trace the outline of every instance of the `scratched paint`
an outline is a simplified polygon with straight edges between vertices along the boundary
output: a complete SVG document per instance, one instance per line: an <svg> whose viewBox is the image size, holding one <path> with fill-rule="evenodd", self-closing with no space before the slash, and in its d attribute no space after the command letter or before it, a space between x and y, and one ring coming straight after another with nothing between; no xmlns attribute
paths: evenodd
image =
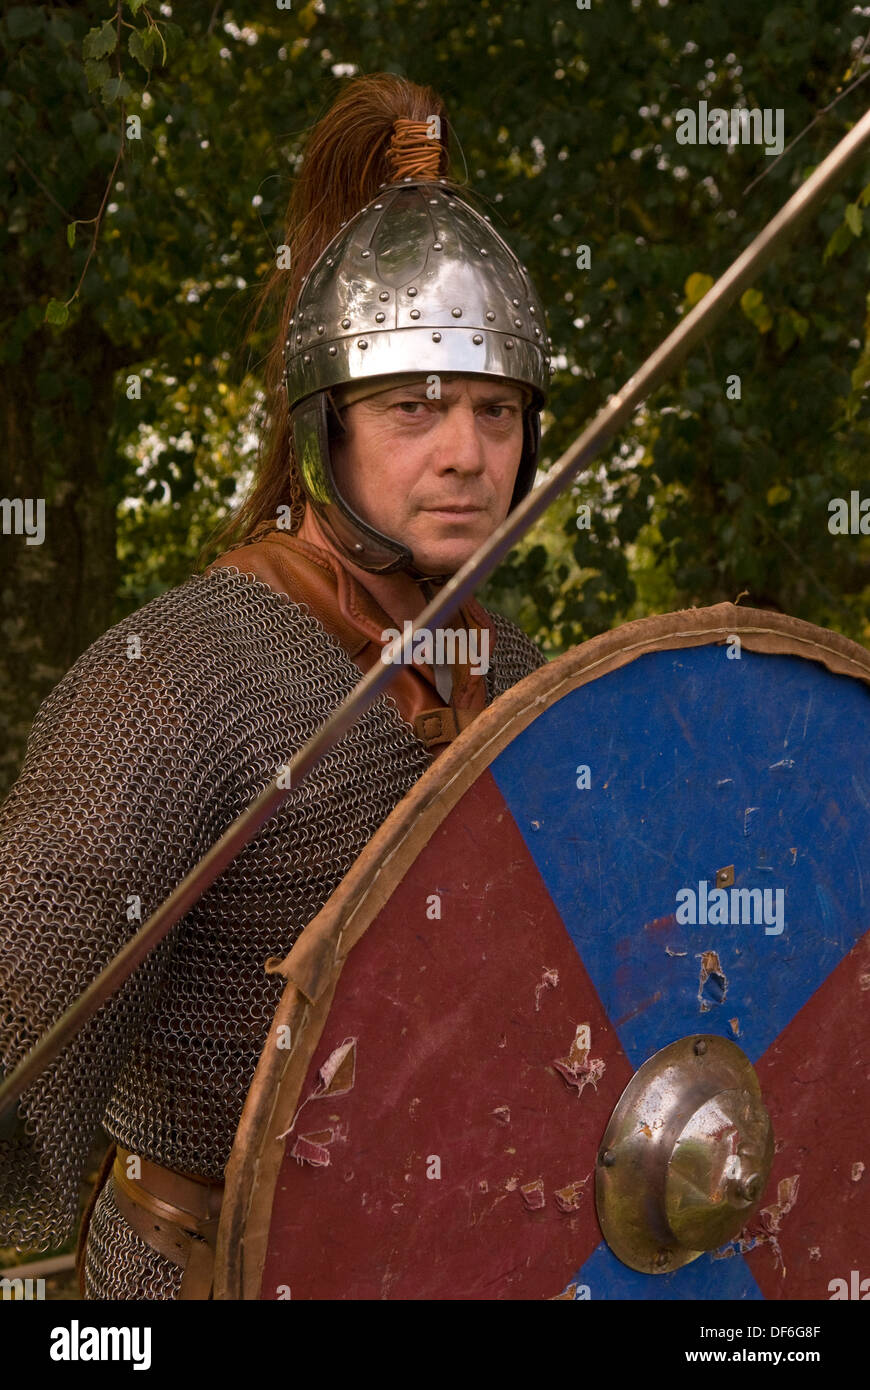
<svg viewBox="0 0 870 1390"><path fill-rule="evenodd" d="M860 682L832 675L817 662L745 651L723 678L720 650L702 646L685 655L678 676L668 653L653 653L566 696L504 749L491 770L635 1068L666 1043L698 1029L697 971L684 968L707 950L717 951L728 989L728 1014L707 996L703 1027L730 1037L729 1016L740 1017L740 1044L752 1061L760 1056L868 927L853 905L861 900L860 865L870 862L870 780L862 769L870 764L870 694ZM734 863L737 888L785 888L785 930L767 938L738 925L657 927L674 912L677 889L713 878L720 866ZM568 774L581 761L595 763L599 768L590 788L571 796Z"/></svg>
<svg viewBox="0 0 870 1390"><path fill-rule="evenodd" d="M606 1069L606 1064L603 1059L588 1057L591 1050L591 1030L589 1024L585 1023L577 1026L567 1057L555 1060L552 1065L570 1087L576 1087L579 1097L586 1086L591 1084L595 1090Z"/></svg>
<svg viewBox="0 0 870 1390"><path fill-rule="evenodd" d="M727 979L721 966L718 953L714 950L709 950L702 953L699 975L698 996L701 1012L708 1012L714 1004L723 1003L727 995Z"/></svg>

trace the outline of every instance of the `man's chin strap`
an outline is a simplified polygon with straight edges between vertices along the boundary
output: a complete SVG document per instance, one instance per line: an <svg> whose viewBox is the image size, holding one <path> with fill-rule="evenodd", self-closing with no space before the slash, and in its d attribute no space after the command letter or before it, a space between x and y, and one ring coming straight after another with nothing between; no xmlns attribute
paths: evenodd
<svg viewBox="0 0 870 1390"><path fill-rule="evenodd" d="M440 576L432 578L422 578L418 581L419 586L428 605L440 589L450 576Z"/></svg>
<svg viewBox="0 0 870 1390"><path fill-rule="evenodd" d="M418 584L430 583L439 588L451 577L451 573L433 574L421 569L413 563L413 557L403 565L387 571L365 564L347 539L340 534L340 529L332 524L330 516L318 507L313 507L310 500L308 504L312 508L320 531L342 558L360 570L388 578L390 573L406 575ZM394 539L382 533L380 540L390 545L400 546ZM407 547L399 547L409 554Z"/></svg>

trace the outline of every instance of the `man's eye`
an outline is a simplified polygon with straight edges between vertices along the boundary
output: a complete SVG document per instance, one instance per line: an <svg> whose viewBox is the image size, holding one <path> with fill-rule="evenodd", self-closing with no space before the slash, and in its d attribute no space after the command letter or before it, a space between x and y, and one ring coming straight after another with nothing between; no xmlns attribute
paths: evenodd
<svg viewBox="0 0 870 1390"><path fill-rule="evenodd" d="M411 400L397 403L397 408L405 413L409 413L418 409L423 409L423 402Z"/></svg>
<svg viewBox="0 0 870 1390"><path fill-rule="evenodd" d="M510 405L498 404L500 405L490 405L484 408L488 411L493 411L500 412L500 414L491 418L503 419L507 419L516 413L516 408Z"/></svg>

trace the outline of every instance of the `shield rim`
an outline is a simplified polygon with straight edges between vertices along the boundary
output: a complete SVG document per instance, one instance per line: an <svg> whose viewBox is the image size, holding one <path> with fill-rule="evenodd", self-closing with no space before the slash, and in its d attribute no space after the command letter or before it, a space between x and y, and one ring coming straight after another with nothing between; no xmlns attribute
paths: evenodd
<svg viewBox="0 0 870 1390"><path fill-rule="evenodd" d="M248 1093L225 1174L225 1190L216 1244L213 1298L258 1301L275 1189L284 1156L283 1134L292 1123L310 1063L325 1026L346 958L392 895L423 848L461 797L502 751L545 709L576 689L652 652L724 643L736 635L745 649L772 655L790 655L823 663L831 672L863 680L870 688L870 652L849 638L785 614L725 603L637 619L578 645L529 675L487 707L426 771L378 829L337 889L304 929L286 958L272 957L265 964L266 972L282 976L285 986ZM278 1047L281 1026L291 1027L292 1048Z"/></svg>

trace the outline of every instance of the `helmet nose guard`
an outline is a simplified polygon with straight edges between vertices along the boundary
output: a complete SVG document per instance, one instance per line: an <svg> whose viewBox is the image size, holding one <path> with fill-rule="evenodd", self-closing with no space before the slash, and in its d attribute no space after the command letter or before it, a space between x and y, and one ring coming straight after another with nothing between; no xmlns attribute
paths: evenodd
<svg viewBox="0 0 870 1390"><path fill-rule="evenodd" d="M384 574L402 569L415 573L410 549L365 522L344 500L334 478L329 449L329 388L411 371L425 377L447 374L512 380L532 389L532 405L524 411L524 442L511 508L526 496L534 482L540 439L539 411L546 402L552 370L543 308L524 267L491 225L453 191L447 181L406 180L388 185L333 237L303 282L285 346L285 375L295 456L309 501L358 566Z"/></svg>

